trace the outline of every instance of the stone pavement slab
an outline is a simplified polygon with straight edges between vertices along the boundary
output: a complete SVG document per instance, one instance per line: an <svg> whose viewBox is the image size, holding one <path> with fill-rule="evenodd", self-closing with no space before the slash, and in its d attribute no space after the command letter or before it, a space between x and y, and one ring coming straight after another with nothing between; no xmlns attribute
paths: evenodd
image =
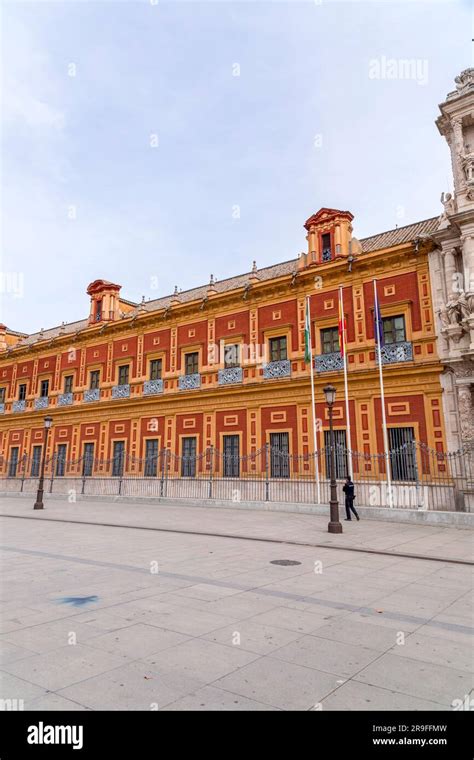
<svg viewBox="0 0 474 760"><path fill-rule="evenodd" d="M63 523L34 516L32 520L1 517L1 570L0 699L24 699L25 709L68 710L132 709L301 710L324 709L451 709L452 701L469 693L473 683L471 651L474 632L471 567L434 560L436 551L454 553L457 536L466 552L468 531L423 526L365 523L343 534L344 548L285 544L288 537L327 543L326 520L318 516L180 507L80 503L69 507L50 500L44 514L65 512ZM426 560L351 551L362 543L373 548L378 542L398 548L420 541L428 555ZM106 515L109 521L170 527L171 532L99 525ZM273 536L274 542L240 539L248 533ZM287 566L271 562L289 558L300 564ZM67 644L71 633L77 637L77 644ZM24 501L16 500L16 509L23 510ZM228 537L213 535L226 530Z"/></svg>

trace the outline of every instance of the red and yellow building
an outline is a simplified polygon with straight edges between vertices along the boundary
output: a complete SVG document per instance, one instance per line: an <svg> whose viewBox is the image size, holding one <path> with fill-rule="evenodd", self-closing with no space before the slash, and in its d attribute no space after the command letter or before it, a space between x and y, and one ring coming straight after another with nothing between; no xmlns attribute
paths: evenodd
<svg viewBox="0 0 474 760"><path fill-rule="evenodd" d="M304 360L305 298L310 295L312 340L315 357L315 390L319 448L324 446L328 421L322 388L330 381L338 390L334 416L338 440L343 442L346 425L342 366L337 345L338 289L342 284L347 340L352 449L368 454L383 452L380 388L374 346L373 281L376 277L385 333L384 364L386 416L392 445L413 438L441 452L445 448L440 381L441 366L437 353L428 259L436 218L359 240L352 236L352 214L324 207L305 223L309 248L299 258L227 279L154 300L137 304L120 297L121 286L98 279L89 285L90 311L86 319L25 336L2 325L0 329L0 444L3 476L16 474L11 464L26 454L35 472L42 453L43 419L47 413L54 418L46 455L57 454L65 463L59 474L77 474L84 465L84 455L95 462L91 474L107 473L107 461L122 451L132 456L125 466L138 475L145 456L165 448L178 455L200 453L210 446L242 457L256 452L267 442L295 455L313 452L310 371ZM250 459L244 465L250 469L261 466Z"/></svg>

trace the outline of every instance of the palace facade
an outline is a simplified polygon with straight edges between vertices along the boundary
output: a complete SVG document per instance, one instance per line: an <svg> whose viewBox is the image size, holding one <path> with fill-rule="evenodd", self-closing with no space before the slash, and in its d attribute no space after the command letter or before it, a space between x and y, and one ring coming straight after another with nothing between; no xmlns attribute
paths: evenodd
<svg viewBox="0 0 474 760"><path fill-rule="evenodd" d="M384 451L379 379L374 340L374 302L373 279L377 279L384 334L383 354L386 416L391 450L415 440L440 453L447 451L445 417L449 417L449 438L459 445L459 412L443 407L450 392L446 384L446 360L454 361L439 340L455 343L455 329L468 336L471 323L455 318L450 328L439 302L436 264L447 239L457 255L454 225L472 212L474 205L466 210L448 207L442 215L359 240L354 237L351 212L324 207L305 221L307 251L296 258L265 268L220 281L210 278L209 284L139 304L122 298L120 285L99 279L88 285L89 313L84 320L25 335L0 325L0 443L2 476L17 476L21 458L26 454L31 475L37 475L42 454L45 414L54 417L46 456L57 455L56 475L113 474L114 462L126 452L126 470L132 474L146 473L146 462L164 448L179 457L194 457L212 446L232 458L256 454L267 443L286 453L306 455L314 452L311 401L310 369L304 358L305 300L310 296L318 449L327 445L328 415L322 388L330 382L338 388L334 414L337 442L368 456L366 461L358 460L370 477L370 456ZM338 343L338 288L342 286L346 328L351 441L348 442L342 364ZM470 368L469 337L461 345L463 372ZM244 466L250 474L261 466L260 460L249 457ZM474 98L471 84L460 96ZM470 125L469 118L461 115L461 124Z"/></svg>

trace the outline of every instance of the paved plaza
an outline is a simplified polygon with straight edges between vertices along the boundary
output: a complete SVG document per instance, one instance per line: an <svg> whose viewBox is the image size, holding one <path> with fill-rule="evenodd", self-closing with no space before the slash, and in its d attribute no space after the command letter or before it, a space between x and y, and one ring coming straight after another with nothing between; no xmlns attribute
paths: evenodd
<svg viewBox="0 0 474 760"><path fill-rule="evenodd" d="M177 505L86 502L68 504L66 500L47 500L44 512L32 512L33 499L2 498L0 509L2 559L1 578L1 697L32 710L450 710L469 699L473 688L472 530L371 521L344 523L343 535L328 536L326 516ZM272 564L285 559L296 564Z"/></svg>

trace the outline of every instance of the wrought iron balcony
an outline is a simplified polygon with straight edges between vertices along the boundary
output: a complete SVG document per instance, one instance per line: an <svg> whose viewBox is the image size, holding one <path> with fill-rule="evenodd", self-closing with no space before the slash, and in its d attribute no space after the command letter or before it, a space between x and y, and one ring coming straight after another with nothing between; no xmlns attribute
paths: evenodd
<svg viewBox="0 0 474 760"><path fill-rule="evenodd" d="M0 414L3 414L5 411L5 405L4 403L0 403Z"/></svg>
<svg viewBox="0 0 474 760"><path fill-rule="evenodd" d="M265 379L272 379L291 376L291 367L290 360L286 359L285 360L273 361L269 362L263 366L263 375Z"/></svg>
<svg viewBox="0 0 474 760"><path fill-rule="evenodd" d="M121 385L117 385L112 387L112 399L121 399L130 397L130 384L123 384Z"/></svg>
<svg viewBox="0 0 474 760"><path fill-rule="evenodd" d="M15 412L20 412L25 410L26 408L26 400L16 400L18 401L13 401L12 407L12 411Z"/></svg>
<svg viewBox="0 0 474 760"><path fill-rule="evenodd" d="M58 399L58 406L62 406L69 405L73 404L73 395L72 391L67 393L59 394Z"/></svg>
<svg viewBox="0 0 474 760"><path fill-rule="evenodd" d="M390 344L386 344L381 347L381 354L382 364L388 364L400 362L413 361L413 346L411 342L403 341L405 342L401 342Z"/></svg>
<svg viewBox="0 0 474 760"><path fill-rule="evenodd" d="M242 367L237 366L235 367L230 367L218 370L218 381L219 385L228 384L238 383L242 383L243 379L243 371Z"/></svg>
<svg viewBox="0 0 474 760"><path fill-rule="evenodd" d="M317 372L326 372L337 371L343 369L343 358L339 352L332 352L330 353L316 355L314 359L315 363L315 368Z"/></svg>
<svg viewBox="0 0 474 760"><path fill-rule="evenodd" d="M144 382L143 389L143 395L153 395L158 394L163 392L164 386L162 379L155 379L153 380L149 380Z"/></svg>
<svg viewBox="0 0 474 760"><path fill-rule="evenodd" d="M178 386L180 390L184 390L199 389L201 386L201 376L198 372L194 374L184 375L179 376L178 381Z"/></svg>
<svg viewBox="0 0 474 760"><path fill-rule="evenodd" d="M100 391L99 387L94 389L88 389L84 391L83 397L83 401L86 402L90 402L99 401L100 399Z"/></svg>
<svg viewBox="0 0 474 760"><path fill-rule="evenodd" d="M34 410L42 410L48 407L49 405L49 397L42 397L34 399Z"/></svg>

